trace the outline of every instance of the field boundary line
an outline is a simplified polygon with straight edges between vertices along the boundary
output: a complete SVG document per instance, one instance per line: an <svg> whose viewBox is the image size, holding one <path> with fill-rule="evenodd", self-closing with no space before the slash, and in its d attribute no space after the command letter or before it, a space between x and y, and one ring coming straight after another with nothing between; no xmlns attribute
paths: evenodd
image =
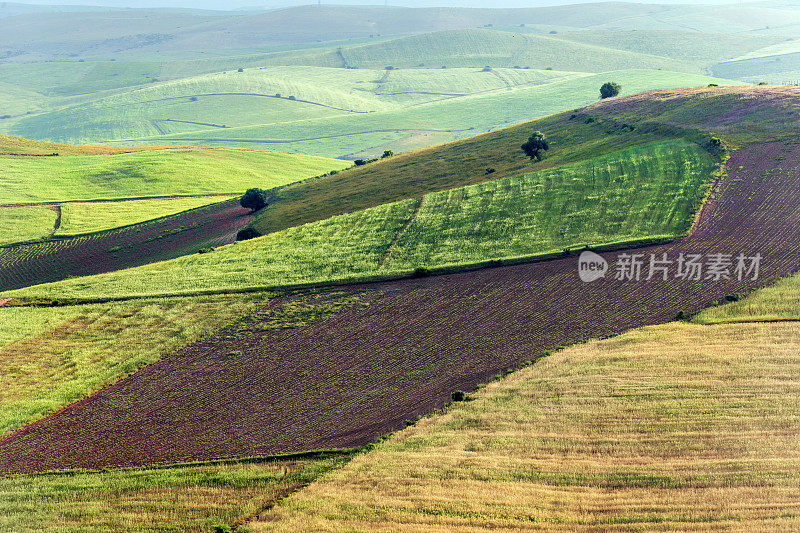
<svg viewBox="0 0 800 533"><path fill-rule="evenodd" d="M144 470L163 470L192 467L240 464L256 464L301 459L322 459L332 457L343 457L356 454L369 449L371 445L361 446L362 447L322 449L271 455L221 459L202 461L163 463L155 463L143 466L130 466L113 468L93 469L74 469L52 470L27 474L12 474L0 475L0 477L11 477L18 478L38 476L71 476L80 474L95 473L106 471L118 471L122 472Z"/></svg>
<svg viewBox="0 0 800 533"><path fill-rule="evenodd" d="M57 233L61 226L62 220L62 206L59 204L51 208L56 214L56 219L54 223L54 227L50 233L50 237L53 237Z"/></svg>
<svg viewBox="0 0 800 533"><path fill-rule="evenodd" d="M204 138L182 137L170 137L171 140L182 141L228 142L241 143L281 144L328 139L369 134L376 133L408 132L415 133L461 133L475 130L475 127L464 129L453 129L449 130L433 129L396 128L371 130L308 138L283 140L275 139L246 139L224 138ZM136 141L134 139L123 139L118 142Z"/></svg>
<svg viewBox="0 0 800 533"><path fill-rule="evenodd" d="M380 269L388 259L390 254L400 238L416 218L425 200L425 196L422 196L419 200L414 210L406 222L397 232L384 253L379 263L378 268Z"/></svg>
<svg viewBox="0 0 800 533"><path fill-rule="evenodd" d="M708 322L703 322L691 321L690 323L695 325L711 327L716 326L732 324L763 323L775 323L796 322L800 322L800 317L765 317L761 318L757 317L751 317L749 318L738 318L724 319Z"/></svg>

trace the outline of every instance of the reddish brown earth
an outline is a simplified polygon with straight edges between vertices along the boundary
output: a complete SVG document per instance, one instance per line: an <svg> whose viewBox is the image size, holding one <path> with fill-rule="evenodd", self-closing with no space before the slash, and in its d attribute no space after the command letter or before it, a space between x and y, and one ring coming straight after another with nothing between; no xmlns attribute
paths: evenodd
<svg viewBox="0 0 800 533"><path fill-rule="evenodd" d="M10 247L0 248L0 292L42 283L58 281L74 276L83 276L118 270L169 259L196 252L202 248L219 246L233 242L238 231L252 220L253 214L239 205L235 199L194 209L170 216L134 225L80 237Z"/></svg>
<svg viewBox="0 0 800 533"><path fill-rule="evenodd" d="M611 274L588 285L577 277L577 257L443 276L348 287L345 292L360 301L331 316L291 329L266 329L279 313L299 300L273 301L264 312L183 350L47 418L23 428L0 442L0 473L130 465L271 454L313 449L362 445L404 425L406 420L442 406L454 390L472 390L477 384L556 347L673 319L678 311L695 312L732 293L742 293L800 270L800 146L776 143L745 148L731 155L729 175L705 205L693 235L670 244L634 250L642 254L715 253L763 255L759 280L682 280L618 281ZM334 293L299 297L300 302L319 305L345 297ZM603 255L613 261L618 252Z"/></svg>

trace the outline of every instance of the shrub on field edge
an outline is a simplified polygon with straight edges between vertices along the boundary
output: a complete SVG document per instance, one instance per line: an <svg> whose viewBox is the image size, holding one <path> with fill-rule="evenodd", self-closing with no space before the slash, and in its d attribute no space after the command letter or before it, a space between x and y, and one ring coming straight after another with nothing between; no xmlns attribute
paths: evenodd
<svg viewBox="0 0 800 533"><path fill-rule="evenodd" d="M240 205L245 208L248 208L254 211L261 209L267 205L268 197L268 193L262 189L256 188L249 188L240 199Z"/></svg>
<svg viewBox="0 0 800 533"><path fill-rule="evenodd" d="M213 532L216 533L232 533L232 527L226 524L219 524L214 526L213 527Z"/></svg>
<svg viewBox="0 0 800 533"><path fill-rule="evenodd" d="M390 150L386 150L381 157L382 158L386 158L394 156L394 152Z"/></svg>
<svg viewBox="0 0 800 533"><path fill-rule="evenodd" d="M258 231L251 227L247 227L237 232L236 240L239 241L247 240L255 238L261 236Z"/></svg>
<svg viewBox="0 0 800 533"><path fill-rule="evenodd" d="M458 390L451 393L451 399L456 402L465 401L466 399L466 393L460 390Z"/></svg>
<svg viewBox="0 0 800 533"><path fill-rule="evenodd" d="M600 91L601 99L609 98L616 96L620 93L621 89L620 85L614 82L606 82L601 86Z"/></svg>
<svg viewBox="0 0 800 533"><path fill-rule="evenodd" d="M423 267L417 267L413 272L412 277L418 278L421 277L425 277L429 275L430 273L428 269Z"/></svg>

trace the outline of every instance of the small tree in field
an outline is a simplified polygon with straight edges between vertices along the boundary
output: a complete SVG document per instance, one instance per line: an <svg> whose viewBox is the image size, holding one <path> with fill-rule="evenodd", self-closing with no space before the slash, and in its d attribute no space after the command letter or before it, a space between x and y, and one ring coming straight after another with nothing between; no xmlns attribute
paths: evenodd
<svg viewBox="0 0 800 533"><path fill-rule="evenodd" d="M614 82L606 82L601 86L600 91L601 98L603 99L616 96L620 93L621 89L620 85Z"/></svg>
<svg viewBox="0 0 800 533"><path fill-rule="evenodd" d="M394 156L394 152L390 150L386 150L381 157L382 158L386 158Z"/></svg>
<svg viewBox="0 0 800 533"><path fill-rule="evenodd" d="M268 195L266 191L258 188L252 188L247 190L240 200L240 206L256 211L266 206L268 199Z"/></svg>
<svg viewBox="0 0 800 533"><path fill-rule="evenodd" d="M539 131L535 131L529 138L527 142L520 147L531 160L535 159L540 162L543 158L544 152L549 149L549 143L543 133Z"/></svg>

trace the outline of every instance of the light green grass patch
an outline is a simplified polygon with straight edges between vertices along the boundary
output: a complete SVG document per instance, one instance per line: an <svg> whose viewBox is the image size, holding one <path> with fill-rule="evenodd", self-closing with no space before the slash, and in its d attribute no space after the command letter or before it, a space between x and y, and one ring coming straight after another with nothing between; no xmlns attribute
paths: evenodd
<svg viewBox="0 0 800 533"><path fill-rule="evenodd" d="M286 494L347 462L349 455L306 459L224 464L191 465L166 468L126 469L58 475L31 475L0 478L0 531L70 531L93 532L116 531L141 532L147 531L210 532L218 525L231 525L272 505Z"/></svg>
<svg viewBox="0 0 800 533"><path fill-rule="evenodd" d="M741 300L706 309L697 315L692 321L702 324L735 323L737 322L766 321L800 320L800 273L781 279L773 285L759 289Z"/></svg>
<svg viewBox="0 0 800 533"><path fill-rule="evenodd" d="M62 216L60 228L55 235L72 235L93 232L120 227L178 213L195 208L229 199L231 197L198 197L144 200L135 200L108 202L66 203L61 206Z"/></svg>
<svg viewBox="0 0 800 533"><path fill-rule="evenodd" d="M171 149L98 156L36 157L0 156L0 177L4 185L0 193L0 201L5 203L122 198L171 195L238 194L251 187L269 188L348 166L346 162L311 156L303 156L274 152L214 149Z"/></svg>
<svg viewBox="0 0 800 533"><path fill-rule="evenodd" d="M396 243L383 268L401 270L417 267L474 262L488 259L560 251L565 247L582 243L591 245L659 235L677 235L688 230L714 166L710 155L695 145L673 141L626 150L576 164L427 195L417 215Z"/></svg>
<svg viewBox="0 0 800 533"><path fill-rule="evenodd" d="M656 70L629 70L567 78L555 78L550 82L533 86L521 85L504 90L444 99L400 109L364 114L351 114L307 120L233 128L195 131L190 133L136 139L137 144L162 145L172 143L176 144L272 148L337 157L360 152L378 157L385 148L399 152L392 143L402 143L404 148L425 146L431 143L422 134L435 132L438 141L459 139L595 102L599 99L599 87L610 79L621 84L625 95L656 89L703 86L713 83L720 85L742 85L740 81L722 80L707 76ZM409 136L417 136L417 144L408 141ZM103 144L122 145L126 143L114 141ZM490 73L476 72L482 76L494 76ZM378 130L389 130L381 133L372 133ZM414 83L410 76L407 83Z"/></svg>
<svg viewBox="0 0 800 533"><path fill-rule="evenodd" d="M53 210L47 207L0 207L0 245L40 239L49 235L53 230L57 215Z"/></svg>

